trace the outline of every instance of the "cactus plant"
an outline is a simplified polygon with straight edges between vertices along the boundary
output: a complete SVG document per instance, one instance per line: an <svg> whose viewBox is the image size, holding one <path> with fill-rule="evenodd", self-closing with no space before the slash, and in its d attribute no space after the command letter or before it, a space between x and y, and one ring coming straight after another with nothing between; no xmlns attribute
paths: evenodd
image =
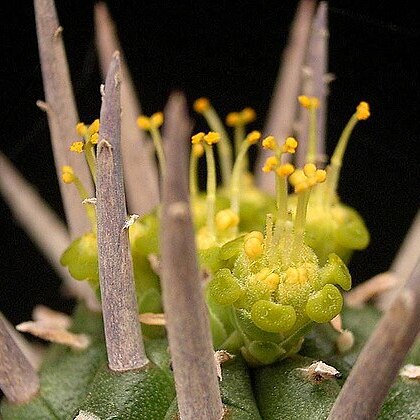
<svg viewBox="0 0 420 420"><path fill-rule="evenodd" d="M351 291L351 276L346 265L354 250L366 248L370 236L359 213L339 200L336 192L345 146L357 121L369 118L369 105L362 101L349 121L325 170L315 166L324 150L322 124L325 108L325 69L318 66L325 40L318 36L325 28L326 3L321 2L314 18L315 2L305 0L299 5L292 38L294 49L288 52L265 132L246 132L246 125L256 117L250 108L229 114L225 122L235 130L233 143L210 101L202 97L194 102L194 110L206 119L211 131L192 134L185 98L180 92L171 96L164 114L141 115L130 87L129 73L109 26L109 17L103 5L97 6L98 32L108 39L99 47L106 70L106 82L101 88L102 105L99 118L87 126L78 122L68 76L60 29L52 0L35 0L39 47L47 101L39 104L47 113L68 226L68 233L41 204L39 213L52 222L47 225L64 250L58 254L51 240L43 247L80 299L71 318L45 309L34 314L34 320L17 327L52 342L37 373L21 341L5 319L0 317L0 384L5 395L0 407L2 419L284 419L417 418L419 411L419 342L415 343L419 327L419 266L411 263L410 277L381 317L380 310L368 300L383 288L389 290L396 283L381 276ZM307 39L318 55L307 62L313 69L313 87L300 96L300 74L292 69L302 68ZM308 132L298 141L290 136L298 99L307 114ZM263 139L258 162L266 174L253 177L248 171L247 150ZM198 161L205 154L208 182L204 193L198 191L196 176ZM124 142L135 131L142 139L143 151ZM148 182L141 194L136 194L133 176ZM2 156L8 176L26 186ZM298 147L305 149L294 163L303 169L297 169L289 162ZM222 184L217 186L215 151L220 162ZM130 208L137 208L139 214L126 215L126 193ZM77 136L81 138L65 146L60 140ZM28 194L29 205L39 204L39 198ZM282 115L278 102L290 105ZM164 143L159 129L165 119ZM153 144L159 165L154 165ZM34 228L34 238L43 236ZM112 58L103 50L112 49Z"/></svg>

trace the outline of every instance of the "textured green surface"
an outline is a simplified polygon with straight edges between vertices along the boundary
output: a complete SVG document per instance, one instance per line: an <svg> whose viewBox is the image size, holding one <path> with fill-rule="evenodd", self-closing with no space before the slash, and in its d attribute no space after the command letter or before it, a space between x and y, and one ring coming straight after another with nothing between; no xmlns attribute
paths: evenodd
<svg viewBox="0 0 420 420"><path fill-rule="evenodd" d="M145 347L151 363L147 369L128 373L112 373L107 367L101 317L79 306L74 317L73 331L89 334L93 343L87 350L78 352L59 345L52 345L40 371L42 388L41 393L27 405L11 405L3 401L1 407L2 420L72 420L81 411L93 414L102 419L122 419L173 420L177 413L174 385L167 342L165 338L145 339ZM325 419L362 347L371 333L380 316L377 310L369 306L360 310L345 308L343 314L343 326L353 331L356 340L353 348L345 354L339 354L336 348L335 341L338 335L328 324L317 325L307 336L299 354L275 364L250 369L239 354L222 366L223 379L220 383L222 400L227 409L226 419L240 420ZM383 406L379 419L419 419L420 409L420 383L398 377ZM321 360L337 368L343 375L343 379L333 379L320 383L310 382L300 369L308 367L315 360ZM420 344L419 341L407 357L406 363L420 364ZM267 343L260 341L251 350L256 353Z"/></svg>

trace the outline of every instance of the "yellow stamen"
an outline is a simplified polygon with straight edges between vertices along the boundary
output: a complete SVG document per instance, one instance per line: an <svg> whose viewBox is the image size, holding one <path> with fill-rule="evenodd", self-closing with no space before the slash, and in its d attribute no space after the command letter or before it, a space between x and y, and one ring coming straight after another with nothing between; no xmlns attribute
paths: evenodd
<svg viewBox="0 0 420 420"><path fill-rule="evenodd" d="M262 140L262 145L264 149L273 150L273 151L276 149L277 145L276 141L274 137L275 136L268 136Z"/></svg>
<svg viewBox="0 0 420 420"><path fill-rule="evenodd" d="M255 110L249 107L242 109L241 113L241 119L243 124L248 124L256 120L256 115Z"/></svg>
<svg viewBox="0 0 420 420"><path fill-rule="evenodd" d="M150 118L150 123L153 128L157 128L161 127L164 121L164 116L162 112L155 112Z"/></svg>
<svg viewBox="0 0 420 420"><path fill-rule="evenodd" d="M269 172L275 169L276 167L279 163L279 161L276 156L271 156L267 158L265 163L262 169L263 172Z"/></svg>
<svg viewBox="0 0 420 420"><path fill-rule="evenodd" d="M93 144L97 144L99 140L99 135L97 132L93 134L92 135L90 138L90 142Z"/></svg>
<svg viewBox="0 0 420 420"><path fill-rule="evenodd" d="M298 145L298 143L296 139L292 137L288 137L285 142L282 146L282 149L281 149L283 153L289 153L294 154Z"/></svg>
<svg viewBox="0 0 420 420"><path fill-rule="evenodd" d="M258 231L250 231L245 237L245 241L252 238L256 238L260 241L262 242L264 240L264 236L262 232Z"/></svg>
<svg viewBox="0 0 420 420"><path fill-rule="evenodd" d="M137 118L137 124L139 128L143 130L148 131L150 130L151 126L150 118L147 117L143 115L142 115Z"/></svg>
<svg viewBox="0 0 420 420"><path fill-rule="evenodd" d="M306 165L305 163L303 170L304 174L308 177L310 177L314 176L317 168L316 168L315 164L311 163L307 163Z"/></svg>
<svg viewBox="0 0 420 420"><path fill-rule="evenodd" d="M75 141L77 142L73 142L70 147L70 151L78 153L82 153L84 149L84 143L81 141Z"/></svg>
<svg viewBox="0 0 420 420"><path fill-rule="evenodd" d="M205 136L205 133L201 132L199 132L191 137L191 140L193 145L197 145L202 142Z"/></svg>
<svg viewBox="0 0 420 420"><path fill-rule="evenodd" d="M194 110L203 115L212 131L220 133L220 141L217 148L217 151L219 158L221 173L221 180L224 187L228 187L230 184L230 180L232 169L232 147L227 133L223 123L207 98L199 98L194 103Z"/></svg>
<svg viewBox="0 0 420 420"><path fill-rule="evenodd" d="M256 144L259 140L261 137L261 133L258 131L252 131L252 132L248 134L245 140L250 144Z"/></svg>
<svg viewBox="0 0 420 420"><path fill-rule="evenodd" d="M326 191L326 196L324 203L327 207L331 204L337 188L340 172L345 151L352 132L358 121L367 119L370 115L369 106L367 102L360 102L355 111L346 125L339 139L327 169L328 173L328 177Z"/></svg>
<svg viewBox="0 0 420 420"><path fill-rule="evenodd" d="M263 269L259 271L259 272L255 274L255 278L256 280L261 282L262 281L271 273L271 270L268 268L263 268Z"/></svg>
<svg viewBox="0 0 420 420"><path fill-rule="evenodd" d="M364 120L368 119L370 115L369 105L367 102L363 102L363 101L357 106L356 111L356 116L358 120Z"/></svg>
<svg viewBox="0 0 420 420"><path fill-rule="evenodd" d="M91 135L99 132L100 124L100 123L99 119L95 119L93 123L89 126L88 131L89 135Z"/></svg>
<svg viewBox="0 0 420 420"><path fill-rule="evenodd" d="M87 128L85 124L81 122L79 122L76 126L76 131L79 136L84 137L87 132Z"/></svg>
<svg viewBox="0 0 420 420"><path fill-rule="evenodd" d="M319 106L319 99L315 97L305 96L307 95L302 95L298 97L298 100L301 106L308 109L317 109Z"/></svg>
<svg viewBox="0 0 420 420"><path fill-rule="evenodd" d="M286 273L285 282L289 284L295 284L299 283L299 273L297 269L293 267L289 267L286 271Z"/></svg>
<svg viewBox="0 0 420 420"><path fill-rule="evenodd" d="M198 158L204 155L204 149L203 145L198 143L199 144L192 142L194 143L192 147L192 152L194 156ZM202 133L203 135L205 134L203 133Z"/></svg>
<svg viewBox="0 0 420 420"><path fill-rule="evenodd" d="M233 127L241 123L241 121L240 116L238 112L230 112L226 117L226 125L230 127Z"/></svg>
<svg viewBox="0 0 420 420"><path fill-rule="evenodd" d="M326 171L321 169L317 169L315 173L316 183L321 183L325 182L327 173Z"/></svg>
<svg viewBox="0 0 420 420"><path fill-rule="evenodd" d="M263 243L260 239L255 237L251 237L244 242L244 250L246 255L250 258L254 259L259 257L263 252Z"/></svg>
<svg viewBox="0 0 420 420"><path fill-rule="evenodd" d="M74 182L76 178L72 167L67 165L62 167L62 179L64 183L69 184L70 184Z"/></svg>
<svg viewBox="0 0 420 420"><path fill-rule="evenodd" d="M261 281L267 286L267 288L271 291L275 291L280 282L280 276L276 273L272 273L270 274Z"/></svg>
<svg viewBox="0 0 420 420"><path fill-rule="evenodd" d="M207 98L203 97L201 97L194 102L193 107L196 112L201 114L208 110L210 107L210 102Z"/></svg>
<svg viewBox="0 0 420 420"><path fill-rule="evenodd" d="M220 211L216 214L215 219L216 226L219 231L224 231L230 228L232 228L238 226L240 220L238 215L230 209L225 209Z"/></svg>
<svg viewBox="0 0 420 420"><path fill-rule="evenodd" d="M209 145L215 144L219 142L221 138L220 134L216 132L208 132L205 136L204 134L203 140Z"/></svg>
<svg viewBox="0 0 420 420"><path fill-rule="evenodd" d="M290 176L295 170L295 166L289 163L285 163L277 168L276 171L277 175L278 175L283 178Z"/></svg>
<svg viewBox="0 0 420 420"><path fill-rule="evenodd" d="M62 179L64 183L69 184L75 183L74 184L78 191L81 201L82 201L88 198L88 194L87 191L80 180L76 175L72 167L67 165L62 167ZM88 205L85 208L88 217L91 223L93 232L96 232L96 211L94 206Z"/></svg>

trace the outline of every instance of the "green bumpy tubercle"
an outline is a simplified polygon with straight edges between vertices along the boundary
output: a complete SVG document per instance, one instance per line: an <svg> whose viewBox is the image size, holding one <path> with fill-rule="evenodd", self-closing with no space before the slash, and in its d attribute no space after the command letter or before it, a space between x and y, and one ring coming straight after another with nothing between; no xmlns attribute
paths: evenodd
<svg viewBox="0 0 420 420"><path fill-rule="evenodd" d="M267 243L267 235L263 236L262 232L253 232L243 237L242 248L230 266L217 270L207 287L207 296L213 308L218 306L230 314L230 326L231 335L240 335L241 339L237 344L241 347L229 350L240 350L249 363L255 365L267 364L286 357L299 351L304 335L313 323L327 323L340 313L343 305L343 298L339 289L349 290L351 286L351 278L346 266L337 255L331 253L325 265L321 267L314 251L305 244L301 244L297 253L294 247L295 234L290 230L277 244Z"/></svg>

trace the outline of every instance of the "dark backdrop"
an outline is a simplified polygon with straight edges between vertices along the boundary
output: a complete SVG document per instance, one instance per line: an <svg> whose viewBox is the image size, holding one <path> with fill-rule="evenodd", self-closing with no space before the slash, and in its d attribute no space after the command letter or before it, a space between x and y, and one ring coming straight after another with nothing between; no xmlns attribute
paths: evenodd
<svg viewBox="0 0 420 420"><path fill-rule="evenodd" d="M346 154L339 191L344 201L359 210L371 231L372 240L368 250L355 254L350 267L356 283L388 269L419 205L419 86L417 57L418 37L418 14L409 2L370 3L363 1L330 2L330 70L337 78L331 85L328 120L328 153L332 149L344 125L360 100L371 103L372 118L357 127ZM126 1L108 1L119 30L122 44L146 115L161 110L172 89L184 90L190 103L199 96L209 96L221 115L248 106L255 108L259 118L252 127L257 129L262 127L290 25L296 6L293 1ZM6 4L15 11L2 10L1 77L1 132L0 148L36 187L47 202L62 216L62 210L55 178L46 117L35 105L35 100L44 98L42 86L32 4L26 0ZM8 207L1 201L0 309L14 323L29 319L34 305L40 303L70 312L74 302L59 295L59 280L30 240L14 221ZM93 42L92 1L63 1L57 3L81 120L89 122L99 115L100 103L99 86L101 82ZM205 128L197 118L197 129Z"/></svg>

